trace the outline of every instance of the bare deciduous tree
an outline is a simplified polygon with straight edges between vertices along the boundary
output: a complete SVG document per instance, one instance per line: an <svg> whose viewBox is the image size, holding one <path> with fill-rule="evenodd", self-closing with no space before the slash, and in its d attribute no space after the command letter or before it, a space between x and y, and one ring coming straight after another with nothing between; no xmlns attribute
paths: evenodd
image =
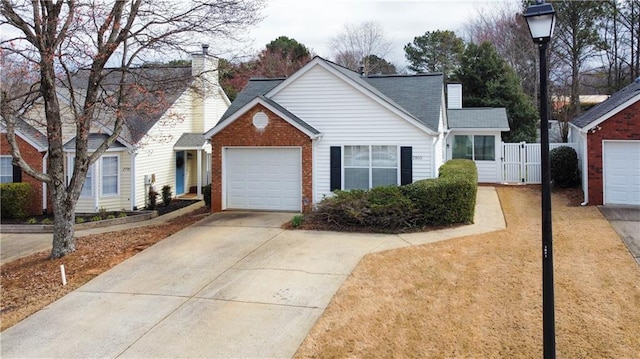
<svg viewBox="0 0 640 359"><path fill-rule="evenodd" d="M352 24L345 24L342 32L330 39L330 46L333 52L335 62L354 71L358 71L362 65L364 73L369 73L371 65L367 60L369 56L374 55L381 59L388 55L391 49L392 43L386 37L381 25L375 22L365 22L356 25Z"/></svg>
<svg viewBox="0 0 640 359"><path fill-rule="evenodd" d="M128 78L137 65L148 62L149 58L185 50L186 46L205 39L235 39L238 31L258 21L262 0L187 0L179 2L171 0L113 0L109 1L77 0L0 0L0 25L3 29L1 42L3 67L10 63L14 74L25 72L37 74L32 77L14 77L15 81L5 82L3 77L0 110L7 129L7 137L12 149L13 162L29 175L48 184L53 200L54 228L52 258L61 257L75 250L73 219L76 204L89 169L126 128L126 114L133 110L142 113L151 112L147 100L162 95L159 90L172 80L163 78L164 83L146 87L155 78L151 72L145 72L133 81ZM46 173L32 167L22 157L15 136L16 119L32 119L34 112L41 112L49 147ZM70 179L65 178L63 131L66 125L71 125L75 134L75 154ZM95 149L89 146L89 136L98 126L109 135ZM108 64L117 64L115 69L106 70ZM63 118L70 120L65 125Z"/></svg>

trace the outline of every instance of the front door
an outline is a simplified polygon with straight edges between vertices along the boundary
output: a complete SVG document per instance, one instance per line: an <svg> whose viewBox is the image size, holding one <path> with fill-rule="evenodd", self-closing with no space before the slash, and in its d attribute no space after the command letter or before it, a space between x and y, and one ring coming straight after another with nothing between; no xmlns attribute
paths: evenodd
<svg viewBox="0 0 640 359"><path fill-rule="evenodd" d="M185 156L185 151L177 151L176 154L176 173L175 194L178 195L182 194L186 191L184 189L185 183L185 169L186 165Z"/></svg>

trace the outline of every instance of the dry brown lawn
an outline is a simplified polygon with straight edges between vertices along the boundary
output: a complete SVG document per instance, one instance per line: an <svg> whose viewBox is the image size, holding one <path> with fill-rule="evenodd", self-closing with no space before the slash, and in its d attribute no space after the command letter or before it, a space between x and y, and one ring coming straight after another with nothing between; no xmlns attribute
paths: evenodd
<svg viewBox="0 0 640 359"><path fill-rule="evenodd" d="M364 258L335 296L329 306L296 353L296 357L339 358L351 357L362 358L413 357L444 358L540 358L542 354L540 195L539 188L497 187L507 225L506 230L373 254ZM640 268L610 225L595 207L569 207L565 196L553 194L553 230L557 353L559 358L640 358Z"/></svg>

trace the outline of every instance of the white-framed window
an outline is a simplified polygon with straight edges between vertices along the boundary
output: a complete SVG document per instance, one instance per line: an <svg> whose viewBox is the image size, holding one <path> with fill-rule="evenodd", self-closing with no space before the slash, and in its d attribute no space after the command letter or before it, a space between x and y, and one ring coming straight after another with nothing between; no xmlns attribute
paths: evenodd
<svg viewBox="0 0 640 359"><path fill-rule="evenodd" d="M119 195L119 156L115 155L103 155L101 158L101 180L102 185L101 192L102 196Z"/></svg>
<svg viewBox="0 0 640 359"><path fill-rule="evenodd" d="M0 183L9 183L13 182L13 173L12 156L0 156Z"/></svg>
<svg viewBox="0 0 640 359"><path fill-rule="evenodd" d="M375 187L389 185L397 185L399 181L398 177L399 171L398 150L398 146L361 146L344 146L344 159L343 163L344 177L344 190L359 189L369 189Z"/></svg>
<svg viewBox="0 0 640 359"><path fill-rule="evenodd" d="M86 198L90 198L94 196L94 181L95 165L91 165L87 172L86 178L81 191L80 197ZM69 160L69 166L67 178L67 183L69 183L73 173L75 161L75 157L71 156Z"/></svg>
<svg viewBox="0 0 640 359"><path fill-rule="evenodd" d="M454 135L453 142L452 159L467 159L479 161L495 161L495 136L491 135Z"/></svg>

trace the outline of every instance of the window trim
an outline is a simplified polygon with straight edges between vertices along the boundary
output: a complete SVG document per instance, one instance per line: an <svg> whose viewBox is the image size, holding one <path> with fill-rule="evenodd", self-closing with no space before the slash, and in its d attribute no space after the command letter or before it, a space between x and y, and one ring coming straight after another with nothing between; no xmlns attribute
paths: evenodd
<svg viewBox="0 0 640 359"><path fill-rule="evenodd" d="M361 169L368 168L368 186L367 190L374 188L373 185L373 169L396 169L396 174L395 185L399 186L401 182L401 163L400 152L401 146L392 144L382 144L368 145L359 144L355 145L345 145L341 146L342 155L340 156L341 160L341 188L344 190L352 190L346 188L346 169ZM396 161L396 167L389 167L373 166L373 147L395 147ZM346 166L346 147L368 147L368 166Z"/></svg>
<svg viewBox="0 0 640 359"><path fill-rule="evenodd" d="M119 167L120 169L120 155L115 154L111 155L103 154L100 158L100 197L116 197L120 195L120 187L121 183L120 172ZM105 180L104 161L105 158L116 158L117 163L116 164L116 175L115 173L116 181L116 193L104 193Z"/></svg>
<svg viewBox="0 0 640 359"><path fill-rule="evenodd" d="M471 160L481 162L495 162L497 157L498 157L496 152L497 148L495 144L496 139L496 135L492 134L454 134L451 145L451 159L466 159L466 157L455 157L455 151L456 137L462 137L471 138ZM476 159L476 137L480 137L478 136L485 137L493 137L493 160L481 159Z"/></svg>
<svg viewBox="0 0 640 359"><path fill-rule="evenodd" d="M95 183L96 185L95 176L96 173L95 168L95 163L90 165L87 173L87 178L86 178L80 193L79 198L86 199L94 198L95 194ZM71 178L73 174L73 170L75 162L75 157L76 156L72 155L68 157L67 165L68 163L67 176L67 186L70 182ZM91 192L87 195L83 194L84 186L88 181L91 185Z"/></svg>
<svg viewBox="0 0 640 359"><path fill-rule="evenodd" d="M0 155L0 158L5 158L9 159L10 162L11 170L10 174L7 176L0 176L3 177L10 177L10 181L8 182L2 182L0 181L2 183L13 183L14 179L13 174L12 156L8 155Z"/></svg>

